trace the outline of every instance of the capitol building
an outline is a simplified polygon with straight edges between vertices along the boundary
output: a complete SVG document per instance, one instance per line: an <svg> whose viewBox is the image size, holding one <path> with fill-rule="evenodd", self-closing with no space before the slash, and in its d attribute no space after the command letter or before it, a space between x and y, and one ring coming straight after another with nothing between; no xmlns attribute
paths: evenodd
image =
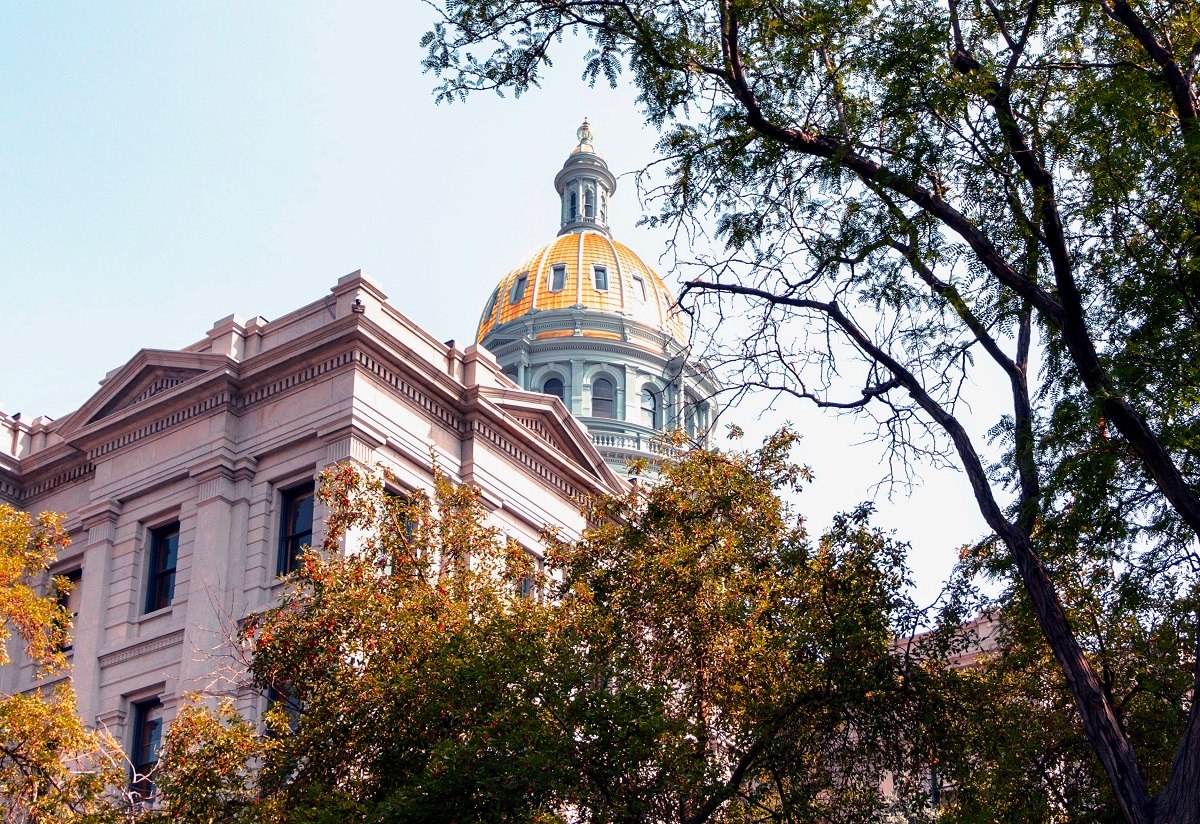
<svg viewBox="0 0 1200 824"><path fill-rule="evenodd" d="M70 671L84 723L105 727L124 744L136 769L148 768L184 694L207 687L219 666L226 633L243 617L273 605L302 546L321 544L325 511L314 495L316 475L340 460L388 467L402 493L431 487L434 461L456 481L477 485L497 527L540 559L539 533L547 523L574 537L585 527L577 502L582 495L622 492L628 459L654 456L656 435L676 427L701 440L714 421L716 384L704 364L689 358L688 340L667 285L637 254L610 236L609 216L618 181L594 146L587 121L553 183L562 200L556 234L501 277L491 295L483 295L475 343L464 348L436 340L389 302L383 285L359 271L340 278L327 294L277 319L222 317L198 342L179 350L144 349L104 377L97 392L77 410L59 420L0 415L0 501L30 512L65 512L72 540L52 572L75 581L67 606L75 614ZM11 694L36 688L32 665L16 649L13 663L0 669L0 691ZM237 696L240 711L253 719L265 709L266 698L246 688Z"/></svg>

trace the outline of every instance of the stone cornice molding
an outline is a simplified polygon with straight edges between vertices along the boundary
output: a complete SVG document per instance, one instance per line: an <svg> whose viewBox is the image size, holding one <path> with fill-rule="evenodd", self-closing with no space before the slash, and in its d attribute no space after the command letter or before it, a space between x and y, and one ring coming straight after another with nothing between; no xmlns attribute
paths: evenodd
<svg viewBox="0 0 1200 824"><path fill-rule="evenodd" d="M152 639L139 642L99 656L99 667L104 669L131 660L138 657L182 644L185 630L180 629Z"/></svg>
<svg viewBox="0 0 1200 824"><path fill-rule="evenodd" d="M200 417L229 412L238 416L257 405L297 390L313 381L355 368L384 384L431 420L463 438L479 432L468 424L465 416L476 413L482 404L491 420L486 437L506 454L566 494L575 495L580 484L612 490L615 476L598 456L576 422L561 408L556 416L528 402L528 392L500 387L488 387L488 392L503 398L500 406L483 398L479 385L469 387L432 365L406 359L407 347L369 319L353 314L249 359L241 365L226 356L215 356L223 365L191 380L149 396L141 403L79 428L62 452L75 451L75 464L20 490L21 503L71 482L90 477L98 460ZM199 501L220 497L231 501L249 494L244 488L253 474L253 466L230 466L227 458L215 457L213 465L197 464L190 472L200 484ZM383 436L365 434L344 443L327 442L327 457L351 457L370 464ZM112 377L143 374L148 349L139 354L139 368L124 368ZM304 364L279 374L289 352ZM524 406L519 415L504 412L502 406ZM462 364L447 362L447 370L463 372ZM527 439L525 450L515 445Z"/></svg>

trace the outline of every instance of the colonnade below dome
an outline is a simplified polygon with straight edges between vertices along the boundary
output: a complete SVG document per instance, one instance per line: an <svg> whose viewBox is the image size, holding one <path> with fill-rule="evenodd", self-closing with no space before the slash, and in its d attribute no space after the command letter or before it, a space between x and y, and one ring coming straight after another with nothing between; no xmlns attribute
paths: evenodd
<svg viewBox="0 0 1200 824"><path fill-rule="evenodd" d="M655 357L637 347L618 341L599 340L578 335L567 338L552 338L539 341L526 337L505 341L495 338L486 342L506 373L520 388L560 397L567 409L587 427L590 437L609 465L624 475L628 459L655 456L660 451L656 441L665 431L678 429L695 439L704 440L713 422L715 382L703 370L688 362L682 350L672 357Z"/></svg>

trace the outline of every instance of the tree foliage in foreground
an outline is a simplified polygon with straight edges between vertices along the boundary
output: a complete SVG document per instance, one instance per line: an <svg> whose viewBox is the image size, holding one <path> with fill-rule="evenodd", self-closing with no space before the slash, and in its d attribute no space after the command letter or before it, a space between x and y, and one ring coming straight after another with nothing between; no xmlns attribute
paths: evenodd
<svg viewBox="0 0 1200 824"><path fill-rule="evenodd" d="M87 730L76 715L74 693L67 682L50 689L12 695L0 694L0 816L6 824L109 820L119 808L107 791L123 780L118 749L107 735ZM69 638L71 617L55 597L72 584L65 579L54 580L49 596L38 593L59 550L69 543L60 516L48 513L35 518L0 503L0 666L11 662L7 647L14 631L23 644L24 657L45 677L62 671L67 664L63 649Z"/></svg>
<svg viewBox="0 0 1200 824"><path fill-rule="evenodd" d="M742 386L766 388L869 417L901 467L915 460L960 465L1004 557L987 571L1021 585L1001 606L1024 604L1039 626L1078 716L1058 742L1082 734L1109 788L1105 791L1126 822L1200 822L1200 666L1194 605L1200 574L1200 403L1200 100L1200 4L1188 0L442 0L440 22L425 36L426 67L443 77L442 98L455 100L477 90L524 91L537 84L565 33L582 32L591 39L584 79L632 79L648 122L661 129L666 175L654 220L719 241L685 289L685 304L731 326L713 354ZM1123 678L1150 663L1108 669L1111 658L1154 654L1135 638L1172 634L1174 672L1161 699L1184 714L1168 723L1174 745L1144 740L1124 694L1138 685ZM1067 602L1078 569L1107 570L1096 578L1104 619L1096 629ZM1108 627L1135 625L1117 652L1100 646ZM974 413L961 400L965 385L981 386Z"/></svg>
<svg viewBox="0 0 1200 824"><path fill-rule="evenodd" d="M929 751L925 694L938 691L939 670L895 653L894 631L913 619L901 547L867 524L865 511L844 516L816 543L777 495L805 477L787 458L794 437L785 431L756 451L728 454L698 450L663 468L658 482L589 506L592 527L578 542L550 534L546 570L537 570L531 555L490 527L478 492L438 476L432 496L392 497L381 480L344 465L327 478L321 495L332 507L325 551L307 555L281 605L250 620L243 630L254 682L280 699L268 716L269 733L254 738L243 723L201 709L169 730L159 773L166 813L171 820L617 822L871 821L899 812L923 815ZM882 792L889 771L897 776L896 793Z"/></svg>

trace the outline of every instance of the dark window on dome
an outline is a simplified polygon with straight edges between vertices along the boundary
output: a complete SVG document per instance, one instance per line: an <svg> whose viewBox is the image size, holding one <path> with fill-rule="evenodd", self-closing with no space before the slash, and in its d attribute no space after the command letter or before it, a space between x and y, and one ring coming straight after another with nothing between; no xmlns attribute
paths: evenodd
<svg viewBox="0 0 1200 824"><path fill-rule="evenodd" d="M612 382L604 378L599 378L592 382L592 416L594 417L614 419L614 391Z"/></svg>
<svg viewBox="0 0 1200 824"><path fill-rule="evenodd" d="M608 288L608 277L606 267L602 266L594 266L594 278L595 288L599 291L606 291Z"/></svg>
<svg viewBox="0 0 1200 824"><path fill-rule="evenodd" d="M555 265L552 269L549 289L552 292L559 292L564 289L566 280L566 265Z"/></svg>
<svg viewBox="0 0 1200 824"><path fill-rule="evenodd" d="M490 297L481 320L481 326L485 325L491 320L499 295L499 288L496 289Z"/></svg>
<svg viewBox="0 0 1200 824"><path fill-rule="evenodd" d="M570 220L574 221L577 217L578 209L578 199L576 193L572 191L570 199Z"/></svg>
<svg viewBox="0 0 1200 824"><path fill-rule="evenodd" d="M544 382L542 392L545 394L555 396L565 401L564 392L564 384L562 380L558 378L549 378Z"/></svg>
<svg viewBox="0 0 1200 824"><path fill-rule="evenodd" d="M528 272L524 272L519 275L512 288L510 299L510 304L515 304L521 301L525 294L528 282Z"/></svg>
<svg viewBox="0 0 1200 824"><path fill-rule="evenodd" d="M645 426L652 428L656 428L658 419L658 396L649 388L644 388L642 392L641 401L641 423Z"/></svg>
<svg viewBox="0 0 1200 824"><path fill-rule="evenodd" d="M594 209L593 194L589 189L585 194L584 202L585 206L585 217L590 219L594 217Z"/></svg>

